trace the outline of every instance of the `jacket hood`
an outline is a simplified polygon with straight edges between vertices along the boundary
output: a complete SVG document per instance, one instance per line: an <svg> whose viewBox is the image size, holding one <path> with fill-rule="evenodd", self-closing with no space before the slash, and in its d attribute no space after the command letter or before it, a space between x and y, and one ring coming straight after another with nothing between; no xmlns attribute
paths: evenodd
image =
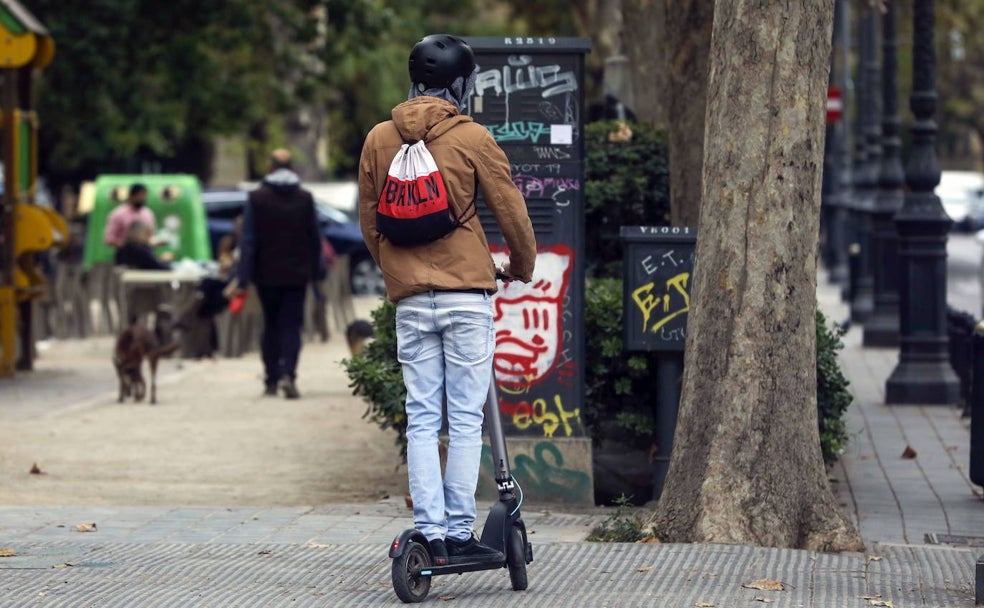
<svg viewBox="0 0 984 608"><path fill-rule="evenodd" d="M298 175L292 170L285 168L280 168L270 173L264 178L262 183L279 192L290 192L298 189L301 185L301 181Z"/></svg>
<svg viewBox="0 0 984 608"><path fill-rule="evenodd" d="M441 134L459 122L470 121L470 117L460 115L458 108L453 103L434 97L422 96L411 99L396 106L391 113L394 124L405 141L414 142L422 140L427 136L430 140ZM447 120L458 116L458 120ZM446 124L438 126L442 121Z"/></svg>

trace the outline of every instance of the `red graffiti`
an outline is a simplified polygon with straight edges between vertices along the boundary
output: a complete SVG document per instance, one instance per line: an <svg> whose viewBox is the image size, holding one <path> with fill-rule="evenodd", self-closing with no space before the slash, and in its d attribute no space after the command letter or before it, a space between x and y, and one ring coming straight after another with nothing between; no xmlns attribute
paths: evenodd
<svg viewBox="0 0 984 608"><path fill-rule="evenodd" d="M563 304L568 291L574 259L571 249L563 244L539 250L533 282L526 284L516 282L506 283L494 297L494 317L497 330L494 366L498 381L505 386L531 385L551 375L561 360L560 351L563 340ZM506 261L509 254L502 248L493 248L492 252L497 264Z"/></svg>

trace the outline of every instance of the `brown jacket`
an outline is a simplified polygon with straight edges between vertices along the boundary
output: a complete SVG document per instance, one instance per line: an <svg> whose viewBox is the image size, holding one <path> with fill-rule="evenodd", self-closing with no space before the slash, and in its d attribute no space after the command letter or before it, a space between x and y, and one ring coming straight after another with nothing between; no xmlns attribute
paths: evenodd
<svg viewBox="0 0 984 608"><path fill-rule="evenodd" d="M382 270L390 299L395 302L408 296L427 291L482 288L496 291L494 267L482 226L477 214L442 239L416 247L404 248L393 245L376 230L376 208L390 165L402 144L424 140L440 171L446 187L450 204L457 217L474 202L480 188L485 203L492 212L504 236L510 252L510 272L525 283L531 281L536 255L536 243L524 198L512 181L508 159L486 128L461 115L453 104L433 97L423 96L405 102L392 109L393 120L378 124L367 136L362 153L359 172L359 207L361 227L368 249Z"/></svg>

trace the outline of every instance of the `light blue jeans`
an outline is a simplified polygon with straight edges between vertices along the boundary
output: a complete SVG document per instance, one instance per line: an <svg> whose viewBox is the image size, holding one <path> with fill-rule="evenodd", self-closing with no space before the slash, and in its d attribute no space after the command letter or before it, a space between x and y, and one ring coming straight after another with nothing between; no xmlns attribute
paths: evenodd
<svg viewBox="0 0 984 608"><path fill-rule="evenodd" d="M407 390L407 453L410 492L413 502L415 526L428 540L449 538L464 540L472 535L476 512L475 496L482 449L483 408L491 379L494 347L493 313L490 295L478 293L430 291L400 300L397 305L396 326L398 353ZM448 412L449 442L445 473L442 481L438 444L445 398Z"/></svg>

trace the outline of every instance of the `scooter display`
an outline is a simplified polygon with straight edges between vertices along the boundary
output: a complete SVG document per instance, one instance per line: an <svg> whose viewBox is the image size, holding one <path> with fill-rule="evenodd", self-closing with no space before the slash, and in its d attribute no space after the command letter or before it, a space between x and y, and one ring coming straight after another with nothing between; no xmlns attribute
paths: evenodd
<svg viewBox="0 0 984 608"><path fill-rule="evenodd" d="M423 602L430 590L432 577L450 574L508 568L512 590L526 590L528 585L527 565L533 561L532 547L527 538L527 531L519 510L523 500L521 487L516 483L511 474L494 377L490 385L485 406L485 419L488 429L494 469L494 478L500 496L491 508L482 531L481 543L499 551L504 556L504 560L483 561L436 566L427 538L416 529L405 530L391 543L389 556L392 560L392 581L395 594L405 603Z"/></svg>

